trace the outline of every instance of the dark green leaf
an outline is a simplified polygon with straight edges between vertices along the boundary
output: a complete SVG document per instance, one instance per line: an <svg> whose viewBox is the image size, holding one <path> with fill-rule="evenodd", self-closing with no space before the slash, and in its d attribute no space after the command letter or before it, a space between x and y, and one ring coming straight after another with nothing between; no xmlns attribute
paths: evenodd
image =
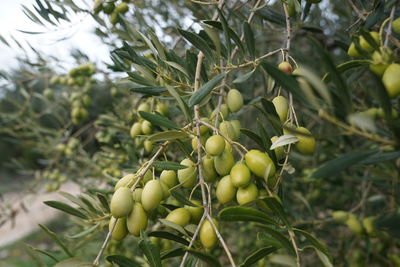
<svg viewBox="0 0 400 267"><path fill-rule="evenodd" d="M337 175L341 171L368 158L370 156L378 152L377 150L362 150L360 151L356 151L343 154L332 160L326 162L315 171L312 175L312 177L319 178L325 178L330 176Z"/></svg>
<svg viewBox="0 0 400 267"><path fill-rule="evenodd" d="M239 76L232 82L234 83L238 83L236 84L242 83L248 80L254 73L256 69L253 69L253 70L249 72Z"/></svg>
<svg viewBox="0 0 400 267"><path fill-rule="evenodd" d="M50 253L46 251L40 249L27 245L28 248L34 251L44 255L50 258L57 263L58 262L60 261L54 256Z"/></svg>
<svg viewBox="0 0 400 267"><path fill-rule="evenodd" d="M150 241L147 236L142 230L141 233L141 237L144 238L139 241L139 247L143 252L145 255L147 259L148 264L152 267L162 267L160 255L160 252L157 246Z"/></svg>
<svg viewBox="0 0 400 267"><path fill-rule="evenodd" d="M96 193L96 195L102 205L106 211L107 212L111 211L110 210L107 198L102 194L100 193Z"/></svg>
<svg viewBox="0 0 400 267"><path fill-rule="evenodd" d="M191 122L191 114L188 106L186 103L174 88L170 86L167 86L167 89L172 96L177 100L178 105L180 109L183 113L188 123Z"/></svg>
<svg viewBox="0 0 400 267"><path fill-rule="evenodd" d="M192 249L187 249L186 251L192 255L198 258L202 261L208 264L208 266L211 266L220 267L221 265L217 259L213 256L211 254L202 252Z"/></svg>
<svg viewBox="0 0 400 267"><path fill-rule="evenodd" d="M244 38L246 45L252 59L254 59L256 55L255 54L255 44L254 35L250 25L246 20L243 24L243 28Z"/></svg>
<svg viewBox="0 0 400 267"><path fill-rule="evenodd" d="M241 128L240 131L258 144L260 148L266 151L264 145L264 144L260 136L258 136L255 132L248 129L242 128Z"/></svg>
<svg viewBox="0 0 400 267"><path fill-rule="evenodd" d="M187 31L178 28L179 33L189 42L193 45L198 49L203 52L203 53L209 60L213 61L213 57L214 58L211 50L207 42L198 35L194 33Z"/></svg>
<svg viewBox="0 0 400 267"><path fill-rule="evenodd" d="M280 245L293 255L295 255L295 250L291 242L287 237L277 230L270 227L264 225L260 225L261 228L262 226L263 231L270 235L272 238L279 242Z"/></svg>
<svg viewBox="0 0 400 267"><path fill-rule="evenodd" d="M93 267L93 265L92 263L81 259L75 258L68 258L70 259L66 259L59 262L55 265L52 267Z"/></svg>
<svg viewBox="0 0 400 267"><path fill-rule="evenodd" d="M148 113L150 112L139 111L140 116L144 119L150 122L154 125L164 127L171 129L179 129L179 127L174 122L170 120L166 117L158 114Z"/></svg>
<svg viewBox="0 0 400 267"><path fill-rule="evenodd" d="M166 87L154 86L149 86L145 87L136 87L128 89L131 90L133 92L140 93L146 95L158 95L161 93L166 91L167 90Z"/></svg>
<svg viewBox="0 0 400 267"><path fill-rule="evenodd" d="M174 241L182 244L186 246L187 246L191 243L185 239L181 237L166 231L154 231L149 233L148 232L148 236L152 236L160 238Z"/></svg>
<svg viewBox="0 0 400 267"><path fill-rule="evenodd" d="M45 201L44 204L45 204L56 209L63 211L74 216L80 217L80 218L84 219L88 219L88 217L80 211L77 209L70 206L69 205L62 202L54 201Z"/></svg>
<svg viewBox="0 0 400 267"><path fill-rule="evenodd" d="M274 197L267 197L263 199L271 210L272 210L273 214L275 215L280 219L281 219L284 224L289 228L291 227L287 218L287 215L281 203Z"/></svg>
<svg viewBox="0 0 400 267"><path fill-rule="evenodd" d="M272 102L264 98L262 98L261 101L261 103L266 113L263 113L263 114L266 118L273 128L277 136L281 136L283 133L282 125L274 105Z"/></svg>
<svg viewBox="0 0 400 267"><path fill-rule="evenodd" d="M63 242L59 239L55 233L45 226L41 224L39 224L39 228L40 226L44 232L55 241L68 256L72 257L74 256L69 250Z"/></svg>
<svg viewBox="0 0 400 267"><path fill-rule="evenodd" d="M182 131L174 130L169 131L159 132L148 137L148 140L155 142L162 141L167 141L171 140L182 139L188 137L188 134Z"/></svg>
<svg viewBox="0 0 400 267"><path fill-rule="evenodd" d="M277 159L274 151L270 149L270 148L272 144L270 137L266 131L264 127L259 119L257 119L257 123L261 139L263 143L264 149L272 160L273 160L274 164L277 165Z"/></svg>
<svg viewBox="0 0 400 267"><path fill-rule="evenodd" d="M164 219L159 219L160 222L166 226L171 228L181 233L182 234L187 236L188 235L185 229L181 226L172 222L168 221Z"/></svg>
<svg viewBox="0 0 400 267"><path fill-rule="evenodd" d="M177 188L170 190L171 195L182 204L191 206L196 207L197 207L197 205L192 203L192 202L188 200L184 194L181 189Z"/></svg>
<svg viewBox="0 0 400 267"><path fill-rule="evenodd" d="M210 93L223 78L224 78L225 74L226 73L222 73L215 76L210 80L202 86L195 92L193 94L190 98L189 101L189 107L191 107L191 108L195 105L201 102L204 98L210 94Z"/></svg>
<svg viewBox="0 0 400 267"><path fill-rule="evenodd" d="M270 247L264 247L255 251L249 256L248 256L240 266L242 267L246 267L251 266L256 263L263 258L268 255L276 251L277 249L277 248L269 246Z"/></svg>
<svg viewBox="0 0 400 267"><path fill-rule="evenodd" d="M400 222L400 214L394 213L388 213L378 218L375 223L377 229L387 232L389 235L398 238L400 238L400 226L399 228Z"/></svg>
<svg viewBox="0 0 400 267"><path fill-rule="evenodd" d="M170 258L182 256L185 254L185 250L182 248L175 248L170 250L162 252L161 255L161 260L164 260Z"/></svg>
<svg viewBox="0 0 400 267"><path fill-rule="evenodd" d="M164 170L178 170L187 168L187 166L183 165L180 164L175 162L169 161L155 161L153 164L154 167L163 169Z"/></svg>
<svg viewBox="0 0 400 267"><path fill-rule="evenodd" d="M140 72L134 72L128 71L127 73L129 77L129 81L130 80L136 83L147 86L157 86L154 83L154 82L148 80L141 75Z"/></svg>
<svg viewBox="0 0 400 267"><path fill-rule="evenodd" d="M269 224L278 225L278 223L272 218L266 214L253 208L249 207L233 206L235 207L228 207L221 210L219 214L219 218L224 221L250 221L257 222L265 224Z"/></svg>
<svg viewBox="0 0 400 267"><path fill-rule="evenodd" d="M323 244L312 235L309 233L303 230L294 228L293 230L301 234L317 249L323 253L328 257L331 262L333 261L333 259L329 252Z"/></svg>
<svg viewBox="0 0 400 267"><path fill-rule="evenodd" d="M368 157L364 160L361 161L360 164L374 164L383 162L388 161L394 160L400 158L400 152L396 152L388 152L378 153Z"/></svg>
<svg viewBox="0 0 400 267"><path fill-rule="evenodd" d="M134 267L139 266L137 267L143 266L134 260L126 257L122 255L110 255L106 257L106 260L111 263L115 264L120 267Z"/></svg>
<svg viewBox="0 0 400 267"><path fill-rule="evenodd" d="M367 67L371 64L370 60L352 60L343 63L336 66L337 70L338 71L342 73L346 71L354 68L363 67ZM331 80L331 76L330 73L326 73L323 78L322 81L327 83Z"/></svg>

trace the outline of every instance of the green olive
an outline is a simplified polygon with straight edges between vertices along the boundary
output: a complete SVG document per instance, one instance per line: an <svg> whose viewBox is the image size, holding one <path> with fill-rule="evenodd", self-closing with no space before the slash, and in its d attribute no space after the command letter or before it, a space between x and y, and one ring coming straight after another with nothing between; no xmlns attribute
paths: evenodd
<svg viewBox="0 0 400 267"><path fill-rule="evenodd" d="M197 152L198 147L197 146L197 137L193 137L195 138L192 138L192 142L191 143L193 151ZM209 136L204 135L200 137L201 145L204 146L208 137Z"/></svg>
<svg viewBox="0 0 400 267"><path fill-rule="evenodd" d="M375 229L375 225L376 217L374 216L369 216L371 217L366 217L362 220L362 224L364 228L368 235L372 236L376 236Z"/></svg>
<svg viewBox="0 0 400 267"><path fill-rule="evenodd" d="M240 110L243 105L243 97L241 93L236 89L232 89L228 91L226 102L228 107L231 112L236 112Z"/></svg>
<svg viewBox="0 0 400 267"><path fill-rule="evenodd" d="M111 213L113 217L118 218L124 217L128 215L132 209L133 203L132 193L130 189L126 187L119 187L114 193L111 200L110 207Z"/></svg>
<svg viewBox="0 0 400 267"><path fill-rule="evenodd" d="M115 186L114 191L118 190L121 187L126 187L131 181L135 180L135 175L133 174L128 174L123 177L117 182Z"/></svg>
<svg viewBox="0 0 400 267"><path fill-rule="evenodd" d="M170 195L169 189L168 185L164 183L161 181L160 183L162 188L163 196L163 200L167 199Z"/></svg>
<svg viewBox="0 0 400 267"><path fill-rule="evenodd" d="M346 223L350 230L355 233L355 234L360 235L363 233L363 227L361 223L358 219L354 214L350 213L348 218L345 223Z"/></svg>
<svg viewBox="0 0 400 267"><path fill-rule="evenodd" d="M284 158L285 154L284 155L284 150L283 146L279 146L281 147L278 147L274 149L275 153L277 159L279 160L283 158ZM273 144L277 141L279 137L275 136L274 135L271 139L271 143Z"/></svg>
<svg viewBox="0 0 400 267"><path fill-rule="evenodd" d="M109 20L112 25L116 25L118 23L118 19L119 13L115 11L111 13L109 17Z"/></svg>
<svg viewBox="0 0 400 267"><path fill-rule="evenodd" d="M169 112L169 109L167 105L163 103L159 102L156 107L156 111L161 114L165 116L168 116Z"/></svg>
<svg viewBox="0 0 400 267"><path fill-rule="evenodd" d="M154 143L152 141L146 140L145 140L143 144L145 152L149 154L150 153L151 153L154 147Z"/></svg>
<svg viewBox="0 0 400 267"><path fill-rule="evenodd" d="M177 208L169 213L165 219L168 221L172 222L179 225L183 227L185 226L189 223L191 216L190 212L184 208Z"/></svg>
<svg viewBox="0 0 400 267"><path fill-rule="evenodd" d="M347 53L348 55L352 57L357 58L361 57L361 56L354 43L352 42L349 47Z"/></svg>
<svg viewBox="0 0 400 267"><path fill-rule="evenodd" d="M222 121L219 126L219 130L222 134L224 136L234 141L238 140L237 139L236 133L234 127L231 123L230 121Z"/></svg>
<svg viewBox="0 0 400 267"><path fill-rule="evenodd" d="M246 204L252 201L257 199L258 195L258 190L256 185L254 184L249 184L247 187L239 188L236 194L236 199L239 204L242 205Z"/></svg>
<svg viewBox="0 0 400 267"><path fill-rule="evenodd" d="M261 178L263 178L266 172L268 172L268 177L273 177L275 173L275 166L273 162L267 154L258 150L251 150L246 153L245 157L245 161L247 166L250 170L253 173L257 176Z"/></svg>
<svg viewBox="0 0 400 267"><path fill-rule="evenodd" d="M150 211L156 208L160 203L163 197L163 194L161 185L159 181L157 180L151 180L143 188L141 200L143 207L146 211Z"/></svg>
<svg viewBox="0 0 400 267"><path fill-rule="evenodd" d="M231 151L229 149L225 149L223 153L221 155L214 157L214 166L217 173L222 176L225 175L229 174L234 164L234 158Z"/></svg>
<svg viewBox="0 0 400 267"><path fill-rule="evenodd" d="M394 98L400 95L400 64L390 64L385 71L382 78L382 81L390 98Z"/></svg>
<svg viewBox="0 0 400 267"><path fill-rule="evenodd" d="M296 147L298 151L304 154L313 154L315 151L316 145L315 138L314 138L309 130L303 127L298 127L297 126L296 131L304 134L305 135L299 134L295 134L299 141L295 143L295 147Z"/></svg>
<svg viewBox="0 0 400 267"><path fill-rule="evenodd" d="M217 177L218 175L215 169L214 165L214 161L213 157L206 155L202 158L203 176L205 181L209 183L213 182Z"/></svg>
<svg viewBox="0 0 400 267"><path fill-rule="evenodd" d="M176 173L174 170L165 170L161 172L160 177L160 181L164 183L170 188L171 188L178 184L178 181Z"/></svg>
<svg viewBox="0 0 400 267"><path fill-rule="evenodd" d="M240 163L233 166L230 172L231 181L234 186L239 188L240 187L246 187L249 183L251 178L251 174L249 169L244 163Z"/></svg>
<svg viewBox="0 0 400 267"><path fill-rule="evenodd" d="M224 204L228 203L234 199L236 194L237 189L233 184L229 175L225 175L219 182L216 189L216 195L219 203Z"/></svg>
<svg viewBox="0 0 400 267"><path fill-rule="evenodd" d="M114 240L120 241L123 240L128 233L128 231L126 223L126 218L120 218L118 219L111 236ZM109 224L109 231L111 231L116 219L117 218L111 217Z"/></svg>
<svg viewBox="0 0 400 267"><path fill-rule="evenodd" d="M288 62L286 61L281 62L278 66L278 69L282 71L283 72L288 73L292 73L293 69L292 65Z"/></svg>
<svg viewBox="0 0 400 267"><path fill-rule="evenodd" d="M222 119L224 119L224 120L228 118L229 114L229 109L227 105L228 104L223 104L222 103L221 108L220 112L221 110Z"/></svg>
<svg viewBox="0 0 400 267"><path fill-rule="evenodd" d="M196 182L197 175L196 166L190 159L185 159L180 162L181 165L188 166L188 168L178 170L177 176L178 176L179 183L183 185L182 186L186 188L190 188L194 186Z"/></svg>
<svg viewBox="0 0 400 267"><path fill-rule="evenodd" d="M392 28L393 32L397 33L395 34L400 34L400 18L395 19L392 23Z"/></svg>
<svg viewBox="0 0 400 267"><path fill-rule="evenodd" d="M141 130L143 134L147 135L152 133L153 131L152 124L148 121L144 120L141 124Z"/></svg>
<svg viewBox="0 0 400 267"><path fill-rule="evenodd" d="M337 222L343 223L347 221L349 217L349 213L347 211L343 211L340 210L332 212L332 216L333 220L335 220Z"/></svg>
<svg viewBox="0 0 400 267"><path fill-rule="evenodd" d="M147 103L141 103L138 108L137 110L139 117L140 115L139 111L140 113L140 111L149 112L150 110L150 105Z"/></svg>
<svg viewBox="0 0 400 267"><path fill-rule="evenodd" d="M375 49L374 46L369 43L364 37L365 36L361 36L360 39L360 46L362 49L363 50L369 53L370 53ZM380 36L378 32L369 32L370 37L373 39L377 47L378 44L379 46L380 40Z"/></svg>
<svg viewBox="0 0 400 267"><path fill-rule="evenodd" d="M142 195L143 189L143 188L137 188L133 191L132 195L134 202L142 203L141 202Z"/></svg>
<svg viewBox="0 0 400 267"><path fill-rule="evenodd" d="M148 216L147 214L140 203L135 203L131 212L127 218L126 222L128 231L135 236L140 236L140 231L146 229L148 222Z"/></svg>
<svg viewBox="0 0 400 267"><path fill-rule="evenodd" d="M207 219L203 221L203 222L200 229L199 234L200 241L203 246L208 249L213 248L217 242L218 239L215 231L211 223L208 219ZM213 219L214 224L218 227L218 225L215 219Z"/></svg>
<svg viewBox="0 0 400 267"><path fill-rule="evenodd" d="M200 133L202 136L209 132L210 128L204 125L201 125L200 128ZM203 121L209 124L211 123L209 119L207 118L201 118L201 121Z"/></svg>
<svg viewBox="0 0 400 267"><path fill-rule="evenodd" d="M142 127L140 122L135 122L132 126L130 130L130 135L131 137L135 137L142 134Z"/></svg>
<svg viewBox="0 0 400 267"><path fill-rule="evenodd" d="M286 98L282 96L276 96L272 101L278 115L281 121L285 121L286 120L289 108L288 102Z"/></svg>
<svg viewBox="0 0 400 267"><path fill-rule="evenodd" d="M195 224L197 224L200 220L203 215L204 211L204 209L200 201L194 200L190 201L197 206L195 207L187 205L184 206L185 209L190 213L191 217L190 221Z"/></svg>
<svg viewBox="0 0 400 267"><path fill-rule="evenodd" d="M117 12L122 14L126 13L129 9L129 6L125 3L124 2L120 3L120 4L116 6L116 10Z"/></svg>
<svg viewBox="0 0 400 267"><path fill-rule="evenodd" d="M209 137L206 142L205 145L205 149L207 153L213 156L217 156L223 153L223 152L225 148L225 141L223 137L219 135L214 135L210 137Z"/></svg>

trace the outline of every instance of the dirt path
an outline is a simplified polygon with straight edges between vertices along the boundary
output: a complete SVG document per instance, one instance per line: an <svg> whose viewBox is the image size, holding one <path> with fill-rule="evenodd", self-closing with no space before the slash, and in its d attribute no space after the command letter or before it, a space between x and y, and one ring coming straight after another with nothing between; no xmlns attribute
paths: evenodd
<svg viewBox="0 0 400 267"><path fill-rule="evenodd" d="M16 207L22 200L28 211L21 210L16 216L14 222L10 221L0 227L0 247L2 247L12 243L40 229L38 223L43 224L56 218L61 212L43 204L43 201L52 200L60 200L64 198L56 192L45 193L45 192L33 195L25 195L13 192L14 193L5 194L4 199L10 203L15 203ZM67 183L62 185L59 191L64 191L73 194L79 194L79 186L71 182Z"/></svg>

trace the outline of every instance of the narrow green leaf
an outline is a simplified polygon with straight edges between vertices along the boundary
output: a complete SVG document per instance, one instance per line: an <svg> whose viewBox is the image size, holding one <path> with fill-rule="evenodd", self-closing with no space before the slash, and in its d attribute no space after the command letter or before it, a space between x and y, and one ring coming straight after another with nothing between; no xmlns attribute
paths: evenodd
<svg viewBox="0 0 400 267"><path fill-rule="evenodd" d="M271 210L272 210L273 214L277 216L280 220L281 219L284 224L290 229L290 227L291 227L287 218L287 215L281 203L274 197L267 197L263 199Z"/></svg>
<svg viewBox="0 0 400 267"><path fill-rule="evenodd" d="M185 250L182 248L175 248L170 250L162 252L161 255L161 260L164 260L170 258L182 256L185 254Z"/></svg>
<svg viewBox="0 0 400 267"><path fill-rule="evenodd" d="M264 98L262 98L261 101L261 103L266 113L263 113L266 118L269 122L273 128L275 132L278 136L281 136L283 133L282 124L280 120L274 105L272 102Z"/></svg>
<svg viewBox="0 0 400 267"><path fill-rule="evenodd" d="M156 86L149 86L145 87L136 87L128 89L131 90L133 92L140 93L146 95L152 95L154 96L164 92L167 91L166 87Z"/></svg>
<svg viewBox="0 0 400 267"><path fill-rule="evenodd" d="M183 139L188 137L188 134L182 131L174 130L169 130L171 131L166 131L157 133L150 136L147 140L155 142L162 141L166 141L179 139Z"/></svg>
<svg viewBox="0 0 400 267"><path fill-rule="evenodd" d="M81 232L74 235L66 235L67 238L74 239L80 238L85 236L95 231L100 224L98 224L100 223L96 224Z"/></svg>
<svg viewBox="0 0 400 267"><path fill-rule="evenodd" d="M80 218L84 219L88 219L88 217L80 211L77 209L70 206L69 205L62 202L54 201L45 201L44 204L45 204L56 209L63 211L74 216L80 217Z"/></svg>
<svg viewBox="0 0 400 267"><path fill-rule="evenodd" d="M318 240L312 235L309 233L305 231L300 229L294 228L293 230L303 235L315 248L325 254L329 259L332 262L333 259L326 247Z"/></svg>
<svg viewBox="0 0 400 267"><path fill-rule="evenodd" d="M252 59L254 59L256 55L254 34L249 23L246 20L243 24L243 28L244 38L247 48Z"/></svg>
<svg viewBox="0 0 400 267"><path fill-rule="evenodd" d="M221 266L221 265L217 259L215 257L208 253L206 253L192 249L187 249L186 251L192 255L198 258L202 261L208 264L208 266L222 267Z"/></svg>
<svg viewBox="0 0 400 267"><path fill-rule="evenodd" d="M295 250L290 240L283 234L277 230L270 227L264 225L260 225L261 228L262 226L263 231L270 235L272 238L279 242L280 245L293 255L295 255Z"/></svg>
<svg viewBox="0 0 400 267"><path fill-rule="evenodd" d="M63 242L59 239L55 233L45 226L41 224L38 224L46 234L55 241L68 256L72 257L74 256L69 250Z"/></svg>
<svg viewBox="0 0 400 267"><path fill-rule="evenodd" d="M375 225L377 229L383 231L387 232L390 236L398 238L400 238L400 227L399 229L400 221L400 214L393 212L395 213L388 213L381 216L376 220Z"/></svg>
<svg viewBox="0 0 400 267"><path fill-rule="evenodd" d="M383 162L388 161L394 160L400 158L400 152L396 152L384 152L375 154L366 158L366 159L361 161L360 164L374 164Z"/></svg>
<svg viewBox="0 0 400 267"><path fill-rule="evenodd" d="M170 194L177 200L182 204L185 205L194 206L192 207L197 207L197 205L188 200L183 192L180 188L175 188L170 190Z"/></svg>
<svg viewBox="0 0 400 267"><path fill-rule="evenodd" d="M106 257L106 260L111 263L115 264L120 267L138 267L143 266L134 260L126 257L122 255L110 255Z"/></svg>
<svg viewBox="0 0 400 267"><path fill-rule="evenodd" d="M154 231L149 233L148 232L148 236L152 236L160 238L174 241L182 244L186 246L187 246L191 243L185 239L181 237L166 231Z"/></svg>
<svg viewBox="0 0 400 267"><path fill-rule="evenodd" d="M194 33L178 28L179 33L189 42L193 45L198 49L203 52L203 53L209 60L213 61L214 59L212 52L207 42L198 35Z"/></svg>
<svg viewBox="0 0 400 267"><path fill-rule="evenodd" d="M144 231L141 231L141 237L144 238L139 241L139 247L143 252L145 254L147 261L150 266L151 267L162 267L160 255L160 252L157 246L150 241Z"/></svg>
<svg viewBox="0 0 400 267"><path fill-rule="evenodd" d="M181 226L172 222L168 221L164 219L159 219L160 222L166 226L171 228L177 231L186 236L188 236L188 235L185 229Z"/></svg>
<svg viewBox="0 0 400 267"><path fill-rule="evenodd" d="M57 263L58 262L60 261L54 256L50 253L46 251L33 247L29 245L27 245L28 248L34 251L44 255L50 258Z"/></svg>
<svg viewBox="0 0 400 267"><path fill-rule="evenodd" d="M107 198L102 194L100 193L96 193L96 195L100 202L104 208L106 212L110 212L110 209Z"/></svg>
<svg viewBox="0 0 400 267"><path fill-rule="evenodd" d="M186 103L174 88L170 86L167 86L167 89L170 94L177 100L178 105L180 109L184 115L187 121L187 122L191 122L191 114L189 108Z"/></svg>
<svg viewBox="0 0 400 267"><path fill-rule="evenodd" d="M338 70L341 74L342 73L348 70L355 68L363 67L367 67L371 64L370 60L352 60L343 63L336 66L337 72ZM329 72L327 73L326 73L322 79L322 82L326 82L327 83L331 80L331 76Z"/></svg>
<svg viewBox="0 0 400 267"><path fill-rule="evenodd" d="M189 106L191 109L195 105L201 102L204 98L210 94L210 93L224 77L226 73L222 73L215 76L210 80L202 86L195 92L192 95L189 100Z"/></svg>
<svg viewBox="0 0 400 267"><path fill-rule="evenodd" d="M276 166L277 164L277 159L275 153L275 152L270 149L271 145L272 145L271 138L268 134L263 125L259 119L257 119L257 124L262 142L263 142L263 150L266 151L269 156L273 161Z"/></svg>
<svg viewBox="0 0 400 267"><path fill-rule="evenodd" d="M249 207L233 206L235 207L228 207L221 210L219 214L219 218L224 221L250 221L257 222L265 224L269 224L278 225L278 223L271 217L264 213L253 208Z"/></svg>
<svg viewBox="0 0 400 267"><path fill-rule="evenodd" d="M128 71L127 73L129 77L129 81L130 80L136 83L147 86L157 86L154 83L154 82L148 80L141 75L140 72L134 72Z"/></svg>
<svg viewBox="0 0 400 267"><path fill-rule="evenodd" d="M163 169L164 170L178 170L187 168L187 166L183 165L180 164L175 162L169 161L155 161L153 164L154 167Z"/></svg>
<svg viewBox="0 0 400 267"><path fill-rule="evenodd" d="M241 75L236 78L233 82L234 83L239 84L244 82L248 80L255 72L256 68L251 71Z"/></svg>
<svg viewBox="0 0 400 267"><path fill-rule="evenodd" d="M93 264L90 262L77 258L69 258L64 260L63 260L59 262L55 265L52 267L93 267Z"/></svg>
<svg viewBox="0 0 400 267"><path fill-rule="evenodd" d="M312 175L312 177L319 178L324 178L336 175L341 171L366 159L370 156L377 153L379 150L371 149L372 150L367 150L355 151L343 154L332 160L326 162L315 171Z"/></svg>
<svg viewBox="0 0 400 267"><path fill-rule="evenodd" d="M299 141L297 137L291 134L289 134L281 136L271 145L270 149L272 150L279 147L294 143Z"/></svg>
<svg viewBox="0 0 400 267"><path fill-rule="evenodd" d="M150 122L154 125L164 127L171 129L179 129L179 127L172 121L166 117L158 114L141 111L139 111L140 116L144 119Z"/></svg>
<svg viewBox="0 0 400 267"><path fill-rule="evenodd" d="M260 249L257 250L247 257L244 261L240 266L241 267L247 267L251 266L256 263L263 258L268 255L276 251L277 249L277 248L269 246L268 247L264 247Z"/></svg>

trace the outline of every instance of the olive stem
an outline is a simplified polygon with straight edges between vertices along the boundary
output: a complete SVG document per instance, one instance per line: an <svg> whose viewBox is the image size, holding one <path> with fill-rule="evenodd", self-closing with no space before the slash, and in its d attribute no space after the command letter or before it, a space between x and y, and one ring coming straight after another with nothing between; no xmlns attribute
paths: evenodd
<svg viewBox="0 0 400 267"><path fill-rule="evenodd" d="M355 12L358 16L358 17L364 21L366 20L366 18L362 13L355 5L352 1L353 0L347 0L347 1L351 7Z"/></svg>
<svg viewBox="0 0 400 267"><path fill-rule="evenodd" d="M97 266L99 265L99 261L101 256L105 249L111 237L112 233L116 226L118 219L119 218L116 218L111 228L107 234L107 235L93 263L93 266Z"/></svg>
<svg viewBox="0 0 400 267"><path fill-rule="evenodd" d="M392 5L394 6L392 7L390 15L388 24L389 24L386 32L386 36L384 44L384 47L387 48L389 40L390 35L391 37L392 29L391 24L392 24L394 17L396 5Z"/></svg>

